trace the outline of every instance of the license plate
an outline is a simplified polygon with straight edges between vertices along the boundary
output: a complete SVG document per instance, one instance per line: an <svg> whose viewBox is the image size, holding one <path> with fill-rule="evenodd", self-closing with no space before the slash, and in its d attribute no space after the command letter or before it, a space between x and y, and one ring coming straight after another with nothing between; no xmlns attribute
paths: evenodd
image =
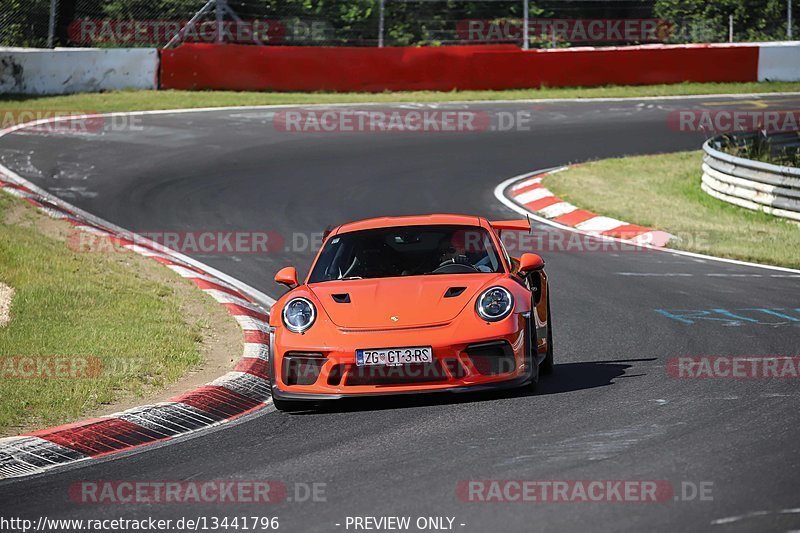
<svg viewBox="0 0 800 533"><path fill-rule="evenodd" d="M356 362L357 366L370 366L381 365L392 366L417 363L431 363L433 360L432 347L407 347L405 348L373 349L360 349L356 350Z"/></svg>

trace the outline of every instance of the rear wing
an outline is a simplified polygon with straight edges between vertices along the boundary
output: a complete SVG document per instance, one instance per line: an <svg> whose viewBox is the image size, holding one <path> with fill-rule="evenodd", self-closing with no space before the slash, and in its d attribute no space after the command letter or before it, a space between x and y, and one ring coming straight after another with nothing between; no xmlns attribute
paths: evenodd
<svg viewBox="0 0 800 533"><path fill-rule="evenodd" d="M533 229L531 224L530 217L526 215L526 219L509 220L499 221L489 221L489 224L501 239L503 230L516 231L526 231L533 234ZM517 258L511 257L511 264L512 272L517 273L519 266L519 259ZM505 247L501 241L501 245L505 251Z"/></svg>
<svg viewBox="0 0 800 533"><path fill-rule="evenodd" d="M528 218L520 220L489 221L490 226L501 235L503 230L518 231L525 231L533 233L533 231L529 216Z"/></svg>

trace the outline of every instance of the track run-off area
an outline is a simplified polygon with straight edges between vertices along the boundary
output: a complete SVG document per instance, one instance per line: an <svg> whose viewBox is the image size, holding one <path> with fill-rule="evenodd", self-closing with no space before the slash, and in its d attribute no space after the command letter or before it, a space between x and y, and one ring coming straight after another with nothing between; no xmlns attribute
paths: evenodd
<svg viewBox="0 0 800 533"><path fill-rule="evenodd" d="M283 531L345 531L350 516L451 517L453 530L469 532L500 528L504 531L648 529L786 531L800 528L800 424L798 379L697 379L676 377L669 372L670 359L683 356L800 356L800 274L633 247L570 248L570 231L533 222L544 238L542 250L551 284L556 368L531 392L370 399L345 402L320 411L289 415L268 408L206 432L34 476L0 482L0 504L4 516L63 518L155 518L261 516L278 517ZM487 126L470 131L295 131L285 120L292 107L227 109L139 114L125 127L97 134L26 130L0 138L0 163L63 200L126 229L142 233L267 232L283 244L267 253L180 251L277 299L283 289L271 280L278 269L293 264L304 277L316 252L314 244L327 226L375 216L454 212L507 220L520 216L495 198L495 186L514 175L598 158L699 149L707 134L675 127L676 112L701 109L797 109L800 95L434 104L381 104L380 111L465 111ZM70 492L76 483L101 481L274 480L286 486L288 498L272 504L213 504L79 503ZM511 503L468 501L458 487L470 480L651 480L670 483L675 497L652 503L611 502ZM304 492L316 483L325 493L311 498ZM347 106L368 111L376 106Z"/></svg>

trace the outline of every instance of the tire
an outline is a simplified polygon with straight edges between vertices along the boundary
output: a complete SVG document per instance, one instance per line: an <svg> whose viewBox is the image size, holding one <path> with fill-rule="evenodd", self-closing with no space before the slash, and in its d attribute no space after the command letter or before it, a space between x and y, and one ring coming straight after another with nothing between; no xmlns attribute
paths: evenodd
<svg viewBox="0 0 800 533"><path fill-rule="evenodd" d="M527 322L528 335L527 336L526 365L530 370L530 381L523 387L530 391L535 391L537 387L540 373L540 365L537 364L534 355L537 346L535 328L530 317Z"/></svg>
<svg viewBox="0 0 800 533"><path fill-rule="evenodd" d="M547 310L548 325L547 328L547 351L545 359L542 362L539 369L541 374L552 374L554 367L554 360L552 336L552 319L550 309L550 304L549 295L548 293Z"/></svg>

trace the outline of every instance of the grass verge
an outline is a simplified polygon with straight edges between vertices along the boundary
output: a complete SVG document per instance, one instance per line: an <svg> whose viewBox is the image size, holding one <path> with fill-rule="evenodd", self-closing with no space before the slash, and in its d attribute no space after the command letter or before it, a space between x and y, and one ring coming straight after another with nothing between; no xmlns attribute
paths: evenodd
<svg viewBox="0 0 800 533"><path fill-rule="evenodd" d="M231 355L241 354L241 338L234 321L214 301L195 289L193 285L151 260L126 251L91 253L73 251L66 243L73 230L67 223L50 219L22 201L0 192L0 281L14 288L10 322L0 329L0 436L111 412L139 404L144 397L154 402L170 383L187 381L186 373L201 367L217 365L230 368Z"/></svg>
<svg viewBox="0 0 800 533"><path fill-rule="evenodd" d="M680 238L669 243L671 247L694 252L767 264L800 268L800 225L769 215L734 206L709 196L700 189L702 151L692 151L670 154L609 159L583 164L544 178L544 185L556 195L582 208L631 223L668 231Z"/></svg>
<svg viewBox="0 0 800 533"><path fill-rule="evenodd" d="M10 95L0 96L0 105L4 111L42 109L50 111L101 112L185 108L235 106L247 106L279 104L428 102L535 99L670 96L714 94L738 94L800 91L800 82L711 83L687 83L678 84L637 86L614 86L587 88L551 88L496 91L458 91L446 92L422 91L371 93L294 93L215 91L124 91L44 97L38 96Z"/></svg>

